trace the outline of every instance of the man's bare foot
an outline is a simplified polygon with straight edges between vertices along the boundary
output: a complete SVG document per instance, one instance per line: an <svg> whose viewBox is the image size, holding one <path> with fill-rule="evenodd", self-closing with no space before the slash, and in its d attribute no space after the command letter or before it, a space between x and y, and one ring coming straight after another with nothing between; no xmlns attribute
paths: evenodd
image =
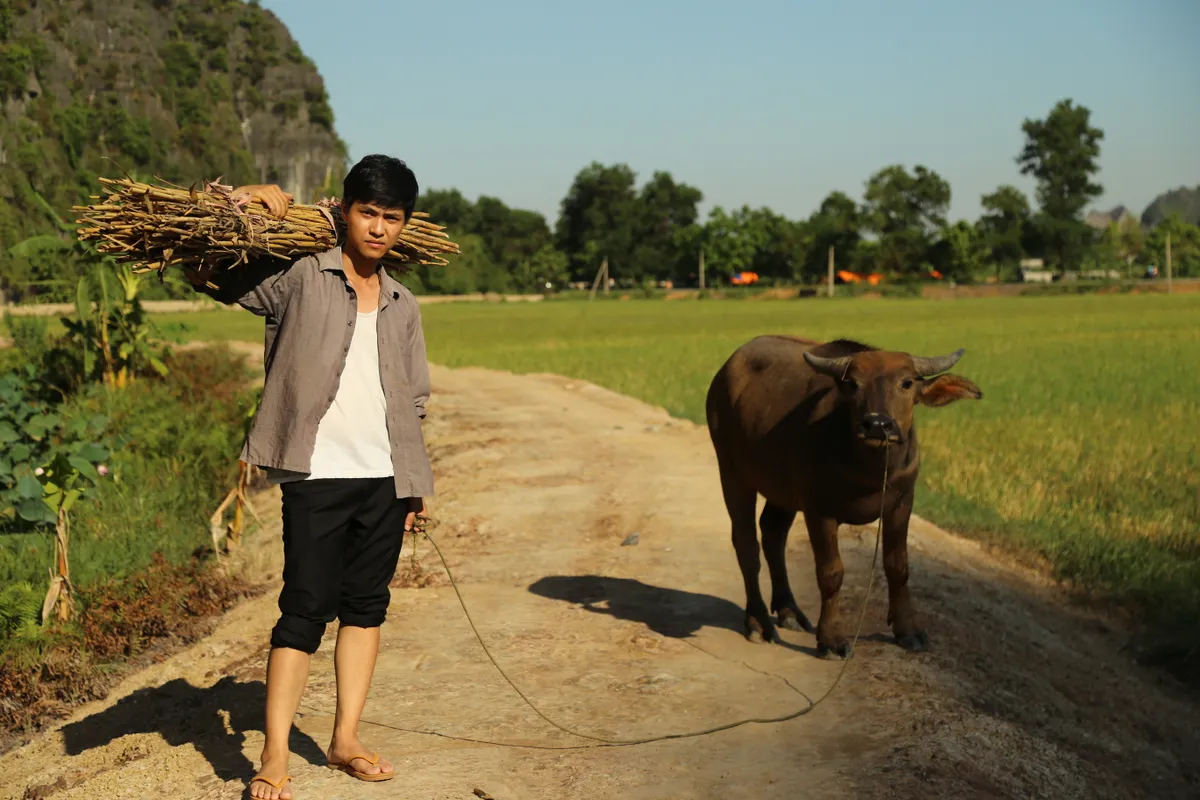
<svg viewBox="0 0 1200 800"><path fill-rule="evenodd" d="M270 757L264 755L261 768L252 780L249 786L248 796L257 800L292 800L291 779L288 775L288 758Z"/></svg>
<svg viewBox="0 0 1200 800"><path fill-rule="evenodd" d="M389 761L376 755L374 751L367 748L357 737L341 740L335 737L327 753L330 764L347 766L353 770L366 775L386 775L393 773L393 768ZM376 763L372 764L368 759L378 757Z"/></svg>

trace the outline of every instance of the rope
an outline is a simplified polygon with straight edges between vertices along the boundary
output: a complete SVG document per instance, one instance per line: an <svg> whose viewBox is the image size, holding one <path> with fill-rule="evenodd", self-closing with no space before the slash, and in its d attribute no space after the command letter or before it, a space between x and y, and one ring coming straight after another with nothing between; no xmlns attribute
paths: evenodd
<svg viewBox="0 0 1200 800"><path fill-rule="evenodd" d="M885 448L881 509L877 526L874 550L866 593L862 602L849 657L843 661L832 683L822 695L803 708L783 716L743 719L696 731L668 734L635 739L611 739L578 731L557 722L539 709L508 675L494 657L472 618L452 572L434 538L424 529L414 531L424 536L432 545L448 577L472 631L491 664L529 708L551 726L565 733L596 743L580 745L542 745L505 742L451 735L435 731L405 728L362 718L362 723L399 732L422 734L463 742L511 748L546 750L571 750L634 746L666 741L702 737L752 724L774 724L789 721L811 713L830 696L841 680L855 652L864 622L877 567L886 501L889 448ZM782 676L772 676L780 678L795 692L804 695Z"/></svg>

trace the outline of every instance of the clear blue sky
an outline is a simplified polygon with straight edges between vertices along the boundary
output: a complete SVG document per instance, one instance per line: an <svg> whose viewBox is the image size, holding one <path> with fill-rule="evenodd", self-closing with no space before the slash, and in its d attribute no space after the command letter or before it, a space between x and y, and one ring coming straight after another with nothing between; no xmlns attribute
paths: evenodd
<svg viewBox="0 0 1200 800"><path fill-rule="evenodd" d="M1200 184L1200 0L743 0L616 0L582 3L569 0L467 0L413 3L390 0L263 0L285 23L324 76L340 132L355 159L377 150L402 157L414 168L423 189L456 187L472 198L485 193L556 219L560 201L577 171L593 160L628 163L643 181L659 168L704 191L704 211L714 206L768 206L793 218L805 217L835 188L859 200L867 176L886 164L925 165L938 171L952 186L951 218L978 216L980 195L1007 181L1033 193L1015 165L1024 117L1042 117L1064 96L1092 109L1093 123L1103 129L1100 209L1123 203L1137 212L1166 188Z"/></svg>

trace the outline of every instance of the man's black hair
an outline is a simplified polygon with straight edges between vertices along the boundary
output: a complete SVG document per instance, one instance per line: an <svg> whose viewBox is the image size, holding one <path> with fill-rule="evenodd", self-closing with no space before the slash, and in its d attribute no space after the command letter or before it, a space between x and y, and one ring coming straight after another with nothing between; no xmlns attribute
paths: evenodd
<svg viewBox="0 0 1200 800"><path fill-rule="evenodd" d="M406 222L413 212L419 192L418 183L412 170L401 159L381 154L373 154L364 157L350 170L343 182L343 200L347 209L355 202L370 203L386 208L403 208Z"/></svg>

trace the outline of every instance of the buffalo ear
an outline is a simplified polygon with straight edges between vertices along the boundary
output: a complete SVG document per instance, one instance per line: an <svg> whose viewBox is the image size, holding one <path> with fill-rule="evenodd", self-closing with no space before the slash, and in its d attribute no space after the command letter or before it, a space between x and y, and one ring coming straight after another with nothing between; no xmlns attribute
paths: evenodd
<svg viewBox="0 0 1200 800"><path fill-rule="evenodd" d="M919 394L919 402L924 405L932 407L941 407L961 399L973 399L977 400L982 398L982 392L975 383L963 377L951 374L942 374L936 378L923 382Z"/></svg>

